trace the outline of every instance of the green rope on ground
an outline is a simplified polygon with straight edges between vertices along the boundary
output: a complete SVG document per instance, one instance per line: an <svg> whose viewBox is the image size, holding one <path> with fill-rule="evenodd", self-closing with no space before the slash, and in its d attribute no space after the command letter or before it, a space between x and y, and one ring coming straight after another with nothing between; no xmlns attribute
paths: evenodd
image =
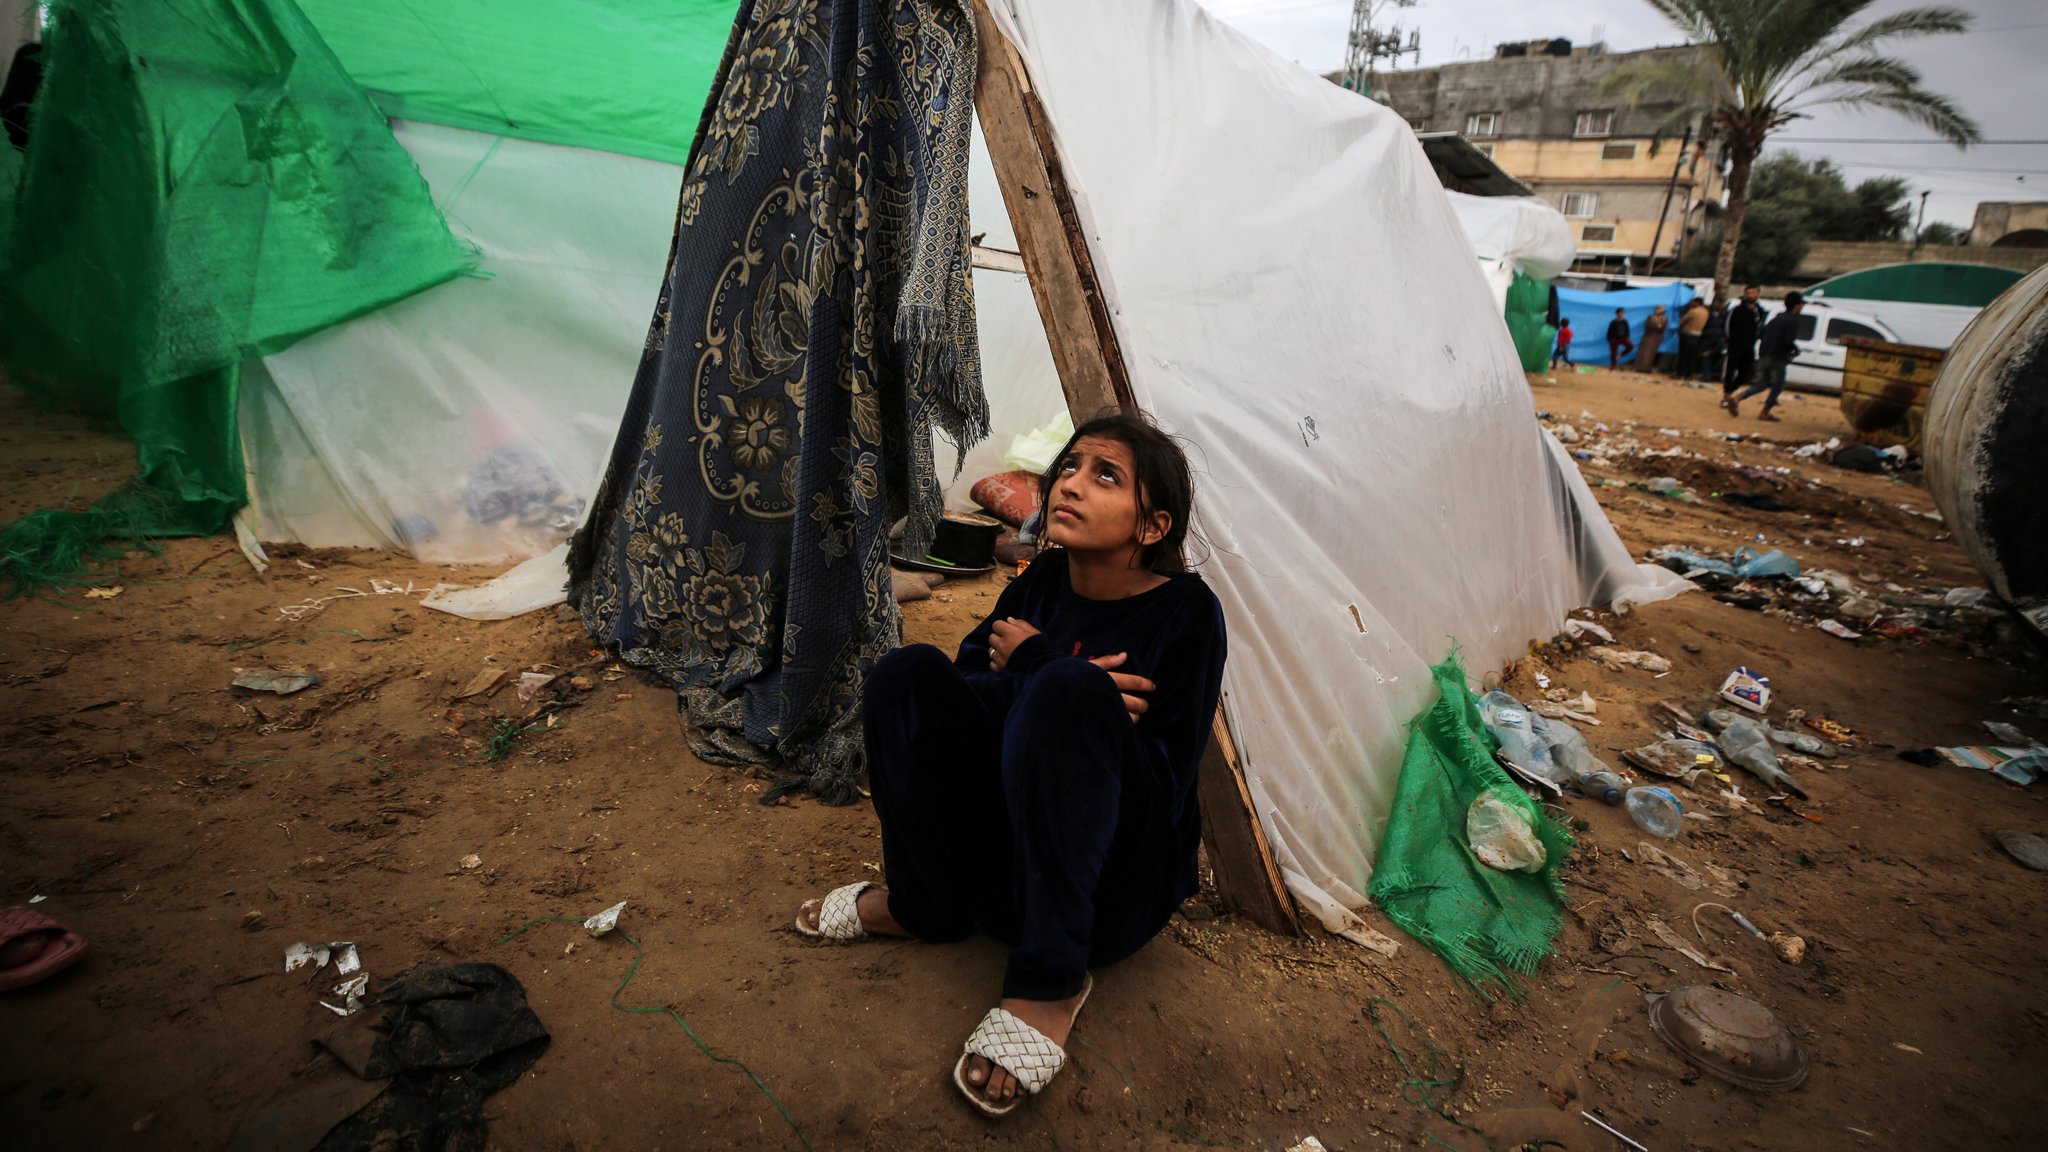
<svg viewBox="0 0 2048 1152"><path fill-rule="evenodd" d="M1440 1070L1441 1050L1432 1042L1427 1053L1428 1070L1419 1073L1410 1063L1380 1017L1380 1005L1390 1008L1410 1027L1419 1029L1405 1011L1391 1001L1375 995L1367 1004L1368 1017L1395 1057L1405 1077L1400 1083L1403 1100L1479 1137L1489 1150L1494 1147L1489 1137L1452 1116L1435 1099L1438 1089L1456 1086L1462 1082L1463 1074L1446 1079ZM1426 1132L1422 1136L1440 1147L1456 1152L1463 1152Z"/></svg>
<svg viewBox="0 0 2048 1152"><path fill-rule="evenodd" d="M630 1006L620 1003L619 998L633 979L645 958L644 948L637 940L621 929L613 928L612 933L624 939L636 949L635 958L611 996L610 1003L613 1008L631 1014L666 1015L673 1019L702 1054L713 1062L732 1066L744 1073L775 1108L806 1151L816 1151L791 1113L766 1085L764 1081L739 1059L717 1054L698 1036L688 1023L671 1005ZM584 920L555 916L541 916L529 920L519 928L496 942L497 946L508 943L541 923L566 923L582 927Z"/></svg>

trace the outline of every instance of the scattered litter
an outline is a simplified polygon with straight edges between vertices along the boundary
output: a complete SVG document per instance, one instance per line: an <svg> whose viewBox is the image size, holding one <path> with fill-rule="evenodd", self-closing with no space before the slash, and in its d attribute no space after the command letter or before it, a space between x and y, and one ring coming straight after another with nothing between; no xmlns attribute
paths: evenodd
<svg viewBox="0 0 2048 1152"><path fill-rule="evenodd" d="M2032 746L2037 747L2042 746L2040 741L2035 740L2015 726L2001 721L1987 720L1982 722L1984 728L1996 739L2006 744Z"/></svg>
<svg viewBox="0 0 2048 1152"><path fill-rule="evenodd" d="M1749 772L1768 785L1804 800L1809 797L1786 773L1771 746L1763 726L1751 719L1725 710L1712 710L1704 718L1709 727L1718 730L1718 744L1725 759Z"/></svg>
<svg viewBox="0 0 2048 1152"><path fill-rule="evenodd" d="M233 686L280 695L289 695L323 682L323 677L314 673L291 673L268 667L260 667L241 672L232 682Z"/></svg>
<svg viewBox="0 0 2048 1152"><path fill-rule="evenodd" d="M1839 746L1854 746L1862 741L1855 729L1823 717L1807 717L1802 720L1806 726Z"/></svg>
<svg viewBox="0 0 2048 1152"><path fill-rule="evenodd" d="M1767 937L1767 941L1782 961L1790 965L1797 966L1803 963L1807 949L1807 943L1801 937L1786 933L1773 933Z"/></svg>
<svg viewBox="0 0 2048 1152"><path fill-rule="evenodd" d="M1628 1137L1588 1112L1581 1110L1580 1114L1583 1118L1640 1152L1649 1152L1646 1146Z"/></svg>
<svg viewBox="0 0 2048 1152"><path fill-rule="evenodd" d="M1550 678L1547 674L1538 672L1535 677L1535 682L1540 689L1548 690L1551 686L1551 682Z"/></svg>
<svg viewBox="0 0 2048 1152"><path fill-rule="evenodd" d="M462 869L467 870L474 870L480 867L482 863L480 856L473 853L464 856L459 862Z"/></svg>
<svg viewBox="0 0 2048 1152"><path fill-rule="evenodd" d="M1563 701L1564 706L1572 711L1588 715L1592 715L1598 711L1597 702L1591 697L1589 692L1583 692L1577 697Z"/></svg>
<svg viewBox="0 0 2048 1152"><path fill-rule="evenodd" d="M41 903L47 900L47 896L38 894L30 897L28 903L32 905Z"/></svg>
<svg viewBox="0 0 2048 1152"><path fill-rule="evenodd" d="M1673 930L1656 917L1645 917L1645 924L1656 938L1667 947L1678 952L1702 968L1735 975L1733 969L1710 960L1703 954L1690 946Z"/></svg>
<svg viewBox="0 0 2048 1152"><path fill-rule="evenodd" d="M1932 750L1940 760L1952 765L1986 771L2023 787L2030 785L2048 768L2048 748L2038 747L1961 746L1936 748Z"/></svg>
<svg viewBox="0 0 2048 1152"><path fill-rule="evenodd" d="M1562 704L1544 703L1532 706L1531 711L1550 719L1561 719L1592 726L1601 726L1603 722L1592 716L1571 709Z"/></svg>
<svg viewBox="0 0 2048 1152"><path fill-rule="evenodd" d="M1400 945L1395 939L1371 927L1355 914L1347 909L1343 909L1344 927L1335 930L1335 934L1374 951L1388 958L1392 958L1397 955Z"/></svg>
<svg viewBox="0 0 2048 1152"><path fill-rule="evenodd" d="M495 692L506 678L508 673L504 668L486 667L479 670L465 686L452 697L456 701L478 696L487 697Z"/></svg>
<svg viewBox="0 0 2048 1152"><path fill-rule="evenodd" d="M1703 772L1712 772L1721 766L1721 758L1712 745L1697 739L1671 739L1621 752L1623 760L1649 774L1677 780L1696 786L1698 776Z"/></svg>
<svg viewBox="0 0 2048 1152"><path fill-rule="evenodd" d="M411 594L414 590L411 580L402 586L380 579L372 579L370 593L354 588L338 588L334 594L308 599L295 604L282 606L278 610L279 615L290 620L297 621L322 610L329 603L336 600L374 595Z"/></svg>
<svg viewBox="0 0 2048 1152"><path fill-rule="evenodd" d="M1299 1143L1289 1148L1286 1152L1327 1152L1326 1146L1321 1143L1317 1138L1311 1135L1303 1138Z"/></svg>
<svg viewBox="0 0 2048 1152"><path fill-rule="evenodd" d="M1823 619L1816 624L1819 629L1835 637L1846 640L1855 640L1861 638L1863 634L1853 630L1833 619Z"/></svg>
<svg viewBox="0 0 2048 1152"><path fill-rule="evenodd" d="M2002 830L1994 834L2000 845L2016 860L2026 867L2038 871L2048 871L2048 839L2036 834L2013 830Z"/></svg>
<svg viewBox="0 0 2048 1152"><path fill-rule="evenodd" d="M1677 837L1683 829L1683 804L1668 789L1646 785L1629 789L1625 798L1626 807L1638 827L1653 835L1668 839Z"/></svg>
<svg viewBox="0 0 2048 1152"><path fill-rule="evenodd" d="M1770 680L1746 667L1736 667L1724 680L1719 692L1721 698L1753 712L1761 714L1768 711L1771 693Z"/></svg>
<svg viewBox="0 0 2048 1152"><path fill-rule="evenodd" d="M88 599L112 599L122 594L124 589L121 585L88 588L84 593L84 597Z"/></svg>
<svg viewBox="0 0 2048 1152"><path fill-rule="evenodd" d="M1832 759L1838 755L1838 750L1832 745L1814 736L1804 733L1766 726L1767 733L1771 740L1805 755Z"/></svg>
<svg viewBox="0 0 2048 1152"><path fill-rule="evenodd" d="M319 976L331 966L335 976L344 978L332 988L330 995L340 1000L339 1005L322 998L321 1005L341 1016L349 1016L361 1009L363 997L367 994L368 973L361 971L362 965L356 945L349 941L336 941L321 945L295 943L287 948L285 954L285 971L289 973L300 968L310 968L309 978Z"/></svg>
<svg viewBox="0 0 2048 1152"><path fill-rule="evenodd" d="M1474 854L1487 866L1503 872L1539 872L1547 860L1546 850L1523 814L1497 797L1484 793L1469 807L1466 823L1468 842Z"/></svg>
<svg viewBox="0 0 2048 1152"><path fill-rule="evenodd" d="M619 917L627 902L622 900L585 920L582 926L594 937L601 937L616 927Z"/></svg>
<svg viewBox="0 0 2048 1152"><path fill-rule="evenodd" d="M1610 644L1615 643L1615 638L1609 630L1594 622L1575 619L1567 619L1564 626L1565 634L1574 640L1580 640L1590 635Z"/></svg>
<svg viewBox="0 0 2048 1152"><path fill-rule="evenodd" d="M1901 1042L1893 1042L1893 1048L1916 1055L1925 1055L1922 1050L1912 1045Z"/></svg>
<svg viewBox="0 0 2048 1152"><path fill-rule="evenodd" d="M518 700L523 704L531 703L541 690L556 679L555 675L533 672L522 672L516 685Z"/></svg>
<svg viewBox="0 0 2048 1152"><path fill-rule="evenodd" d="M1617 671L1631 667L1658 674L1667 673L1672 669L1668 659L1656 654L1638 650L1623 650L1602 646L1597 646L1588 650L1588 655L1609 669Z"/></svg>
<svg viewBox="0 0 2048 1152"><path fill-rule="evenodd" d="M1634 851L1635 862L1691 891L1699 891L1705 887L1705 879L1687 862L1647 841L1638 841Z"/></svg>
<svg viewBox="0 0 2048 1152"><path fill-rule="evenodd" d="M1770 1092L1789 1091L1804 1083L1811 1061L1798 1040L1777 1016L1753 1000L1707 985L1693 984L1648 997L1651 1031L1701 1070L1747 1089Z"/></svg>
<svg viewBox="0 0 2048 1152"><path fill-rule="evenodd" d="M1973 608L1982 607L1989 596L1988 590L1976 587L1957 587L1946 593L1943 598L1945 603L1950 607Z"/></svg>

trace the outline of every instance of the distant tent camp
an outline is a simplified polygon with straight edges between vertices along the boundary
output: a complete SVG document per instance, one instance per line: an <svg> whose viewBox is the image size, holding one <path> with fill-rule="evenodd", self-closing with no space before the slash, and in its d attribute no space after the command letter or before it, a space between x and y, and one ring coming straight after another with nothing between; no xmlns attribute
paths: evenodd
<svg viewBox="0 0 2048 1152"><path fill-rule="evenodd" d="M1209 556L1201 568L1225 604L1232 635L1224 706L1251 802L1290 890L1334 930L1362 905L1401 763L1405 724L1435 698L1429 669L1457 644L1470 668L1494 667L1556 631L1571 607L1648 602L1687 587L1662 569L1634 564L1565 452L1538 425L1517 354L1459 223L1412 134L1394 113L1296 67L1185 0L995 0L992 17L1022 57L1046 133L1073 193L1075 239L1089 258L1133 399L1193 445ZM453 235L477 250L477 270L282 345L245 340L239 396L215 414L247 466L249 502L238 522L253 540L407 547L437 561L516 559L544 552L578 516L612 442L673 232L682 154L736 5L655 0L444 2L302 0L303 10L349 75L389 117ZM1067 411L1056 355L1026 273L983 267L975 272L984 373L997 433L965 458L965 480L996 470L1003 444ZM149 0L217 31L180 58L191 82L242 93L265 84L212 51L296 12L288 0ZM160 58L172 34L137 14L142 0L63 0L51 54L66 58L64 13L92 9L100 37L119 24L132 58ZM974 229L989 250L1021 249L984 153L974 175ZM70 140L103 179L143 179L120 136ZM259 163L248 170L275 189L293 173ZM99 92L94 100L149 99L147 90ZM561 570L534 561L543 588Z"/></svg>

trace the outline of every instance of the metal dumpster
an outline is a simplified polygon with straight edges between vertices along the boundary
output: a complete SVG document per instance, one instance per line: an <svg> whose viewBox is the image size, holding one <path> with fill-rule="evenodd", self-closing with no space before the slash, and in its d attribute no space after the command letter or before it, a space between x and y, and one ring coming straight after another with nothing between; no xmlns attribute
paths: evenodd
<svg viewBox="0 0 2048 1152"><path fill-rule="evenodd" d="M1852 337L1845 339L1846 354L1840 406L1857 439L1881 447L1904 445L1910 452L1919 453L1927 400L1947 352L1942 349Z"/></svg>

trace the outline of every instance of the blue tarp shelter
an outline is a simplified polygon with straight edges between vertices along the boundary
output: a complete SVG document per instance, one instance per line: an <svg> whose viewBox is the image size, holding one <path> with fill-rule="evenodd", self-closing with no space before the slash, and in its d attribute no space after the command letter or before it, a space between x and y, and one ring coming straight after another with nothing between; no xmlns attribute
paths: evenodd
<svg viewBox="0 0 2048 1152"><path fill-rule="evenodd" d="M1695 296L1694 290L1683 282L1665 285L1604 292L1559 288L1557 292L1560 316L1570 321L1574 333L1575 357L1580 363L1594 363L1606 354L1605 332L1617 308L1623 309L1630 325L1632 341L1639 341L1644 323L1656 305L1663 304L1667 310L1669 326L1659 352L1676 354L1679 310Z"/></svg>

